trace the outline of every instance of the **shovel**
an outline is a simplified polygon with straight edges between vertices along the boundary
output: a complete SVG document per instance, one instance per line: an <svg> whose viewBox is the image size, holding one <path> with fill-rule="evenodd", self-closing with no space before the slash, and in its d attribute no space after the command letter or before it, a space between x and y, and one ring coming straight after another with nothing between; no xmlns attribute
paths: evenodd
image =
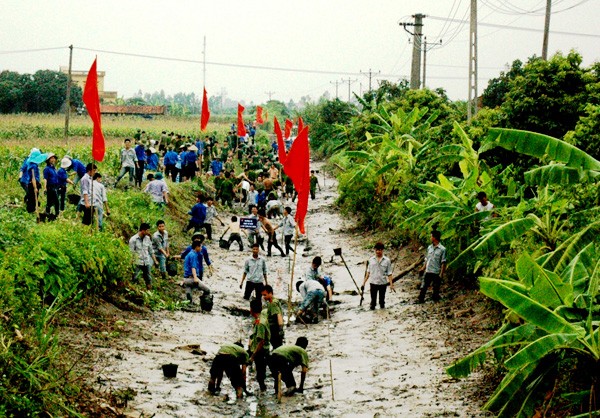
<svg viewBox="0 0 600 418"><path fill-rule="evenodd" d="M361 295L361 304L364 297L363 292L361 291L354 278L352 274L343 257L341 248L335 248L334 251L334 255L339 256L340 256L341 259L351 278L357 289L359 295Z"/></svg>

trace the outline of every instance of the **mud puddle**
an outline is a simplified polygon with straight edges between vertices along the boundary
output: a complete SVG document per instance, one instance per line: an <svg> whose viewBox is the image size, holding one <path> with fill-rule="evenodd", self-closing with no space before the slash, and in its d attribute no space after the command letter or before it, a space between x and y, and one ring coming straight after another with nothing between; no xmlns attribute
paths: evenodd
<svg viewBox="0 0 600 418"><path fill-rule="evenodd" d="M310 326L291 324L286 329L286 343L292 344L298 336L305 335L309 340L310 367L304 393L284 398L278 404L273 394L273 380L267 375L268 392L259 394L253 371L249 373L248 390L254 394L237 401L228 379L224 377L221 395L211 396L207 390L210 364L220 345L241 339L247 343L251 327L247 304L239 287L243 265L250 252L226 251L219 248L217 241L208 245L215 273L204 280L214 293L214 308L210 313L192 312L159 312L148 320L130 320L127 327L136 331L118 341L121 348L99 348L98 372L100 389L132 389L138 393L123 412L127 417L209 417L222 416L245 417L305 416L324 417L350 416L361 417L389 416L404 417L472 417L485 416L465 394L466 386L474 384L476 377L458 382L448 377L443 368L459 356L447 342L451 329L432 313L440 307L431 303L416 306L416 277L410 274L396 284L396 293L388 291L385 309L370 311L368 294L361 307L355 286L339 256L334 256L334 248L342 248L342 254L359 286L364 276L364 262L372 253L362 236L343 232L352 228L352 221L343 217L331 207L337 195L335 179L327 177L325 188L320 177L322 190L310 204L307 222L309 252L304 250L308 242L300 242L294 273L295 280L303 275L313 256L320 255L325 263L321 269L335 279L336 302L330 319ZM286 301L290 278L291 260L274 255L267 259L270 272L269 282L274 288L276 297ZM413 262L418 255L407 249L398 257L397 271ZM169 363L178 364L177 378L164 379L161 366ZM294 302L300 299L294 291Z"/></svg>

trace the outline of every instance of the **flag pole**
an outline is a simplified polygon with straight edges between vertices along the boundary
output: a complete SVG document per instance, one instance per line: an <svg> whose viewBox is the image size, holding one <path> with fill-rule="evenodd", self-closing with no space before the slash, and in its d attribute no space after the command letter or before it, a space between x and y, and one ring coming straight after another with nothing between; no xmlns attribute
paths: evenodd
<svg viewBox="0 0 600 418"><path fill-rule="evenodd" d="M90 226L92 231L93 231L94 223L94 188L93 177L94 175L92 175L91 180L91 190L90 195L91 193L90 200L90 217L91 215L90 222ZM95 175L94 169L95 164L95 160L92 156L92 171Z"/></svg>
<svg viewBox="0 0 600 418"><path fill-rule="evenodd" d="M293 260L292 264L291 271L290 285L288 289L288 325L291 319L292 313L292 305L291 301L292 297L294 277L294 271L296 259L298 239L298 226L296 223L295 232L295 238L294 251Z"/></svg>

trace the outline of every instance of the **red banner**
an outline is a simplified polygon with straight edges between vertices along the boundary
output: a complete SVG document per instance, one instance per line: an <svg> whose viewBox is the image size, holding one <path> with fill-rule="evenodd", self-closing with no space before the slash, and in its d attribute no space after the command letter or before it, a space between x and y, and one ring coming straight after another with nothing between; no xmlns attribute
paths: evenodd
<svg viewBox="0 0 600 418"><path fill-rule="evenodd" d="M284 164L284 171L292 180L298 194L298 201L295 218L298 223L300 232L304 234L305 230L304 222L308 208L308 199L310 191L310 155L308 137L308 127L304 127L294 141Z"/></svg>
<svg viewBox="0 0 600 418"><path fill-rule="evenodd" d="M210 114L208 102L206 89L204 87L203 96L202 106L201 119L201 131L207 130L206 129L210 116Z"/></svg>
<svg viewBox="0 0 600 418"><path fill-rule="evenodd" d="M86 81L82 97L83 101L86 106L89 115L93 122L92 158L96 161L102 162L105 154L105 141L101 126L100 103L98 89L97 64L96 59L95 59L89 71Z"/></svg>
<svg viewBox="0 0 600 418"><path fill-rule="evenodd" d="M264 122L262 114L263 108L259 106L257 106L256 109L256 122L259 124L263 124Z"/></svg>
<svg viewBox="0 0 600 418"><path fill-rule="evenodd" d="M284 165L287 158L285 144L283 138L283 136L280 125L276 117L274 117L274 131L276 135L277 139L278 150L278 154L279 162Z"/></svg>
<svg viewBox="0 0 600 418"><path fill-rule="evenodd" d="M237 129L237 133L238 137L242 137L246 135L246 131L244 123L242 114L245 109L241 104L238 104L238 108Z"/></svg>
<svg viewBox="0 0 600 418"><path fill-rule="evenodd" d="M290 137L292 128L293 127L293 123L291 120L287 119L286 118L285 125L285 131L284 138L287 139Z"/></svg>

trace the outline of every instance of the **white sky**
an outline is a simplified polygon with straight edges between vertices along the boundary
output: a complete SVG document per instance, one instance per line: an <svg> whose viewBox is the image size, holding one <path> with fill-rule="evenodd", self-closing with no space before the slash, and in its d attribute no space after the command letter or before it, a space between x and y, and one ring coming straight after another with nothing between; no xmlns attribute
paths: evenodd
<svg viewBox="0 0 600 418"><path fill-rule="evenodd" d="M230 98L258 104L268 101L267 91L274 92L273 99L298 101L304 94L316 99L326 91L335 96L334 82L343 79L359 80L350 85L354 92L368 88L367 76L343 74L372 70L387 75L386 80L397 81L400 75L409 79L412 45L399 22L412 22L411 14L426 13L423 31L430 43L442 36L443 46L427 53L427 85L432 88L443 87L452 99L466 99L468 90L468 24L446 23L438 18L468 19L469 0L328 0L280 1L128 0L75 1L61 0L0 0L0 69L28 73L68 65L68 45L74 44L73 70L87 70L97 54L99 71L106 71L105 90L118 92L119 97L130 97L141 89L145 94L163 89L168 96L178 92L195 92L200 95L203 82L202 64L159 60L87 51L82 48L203 61L203 36L207 41L207 62L330 71L340 74L319 74L252 69L207 65L206 86L209 95L218 95L223 87ZM599 39L600 0L553 0L553 11L569 10L552 14L551 30L591 34L586 37L551 33L549 55L574 48L583 55L585 66L600 60ZM479 25L479 94L483 91L489 78L494 77L516 58L525 60L534 54L541 55L542 33L493 28ZM479 22L543 29L545 0L478 0ZM543 9L535 15L499 13L498 9ZM10 51L62 47L58 50L22 53L4 53ZM339 87L340 98L348 99L348 86L347 81Z"/></svg>

